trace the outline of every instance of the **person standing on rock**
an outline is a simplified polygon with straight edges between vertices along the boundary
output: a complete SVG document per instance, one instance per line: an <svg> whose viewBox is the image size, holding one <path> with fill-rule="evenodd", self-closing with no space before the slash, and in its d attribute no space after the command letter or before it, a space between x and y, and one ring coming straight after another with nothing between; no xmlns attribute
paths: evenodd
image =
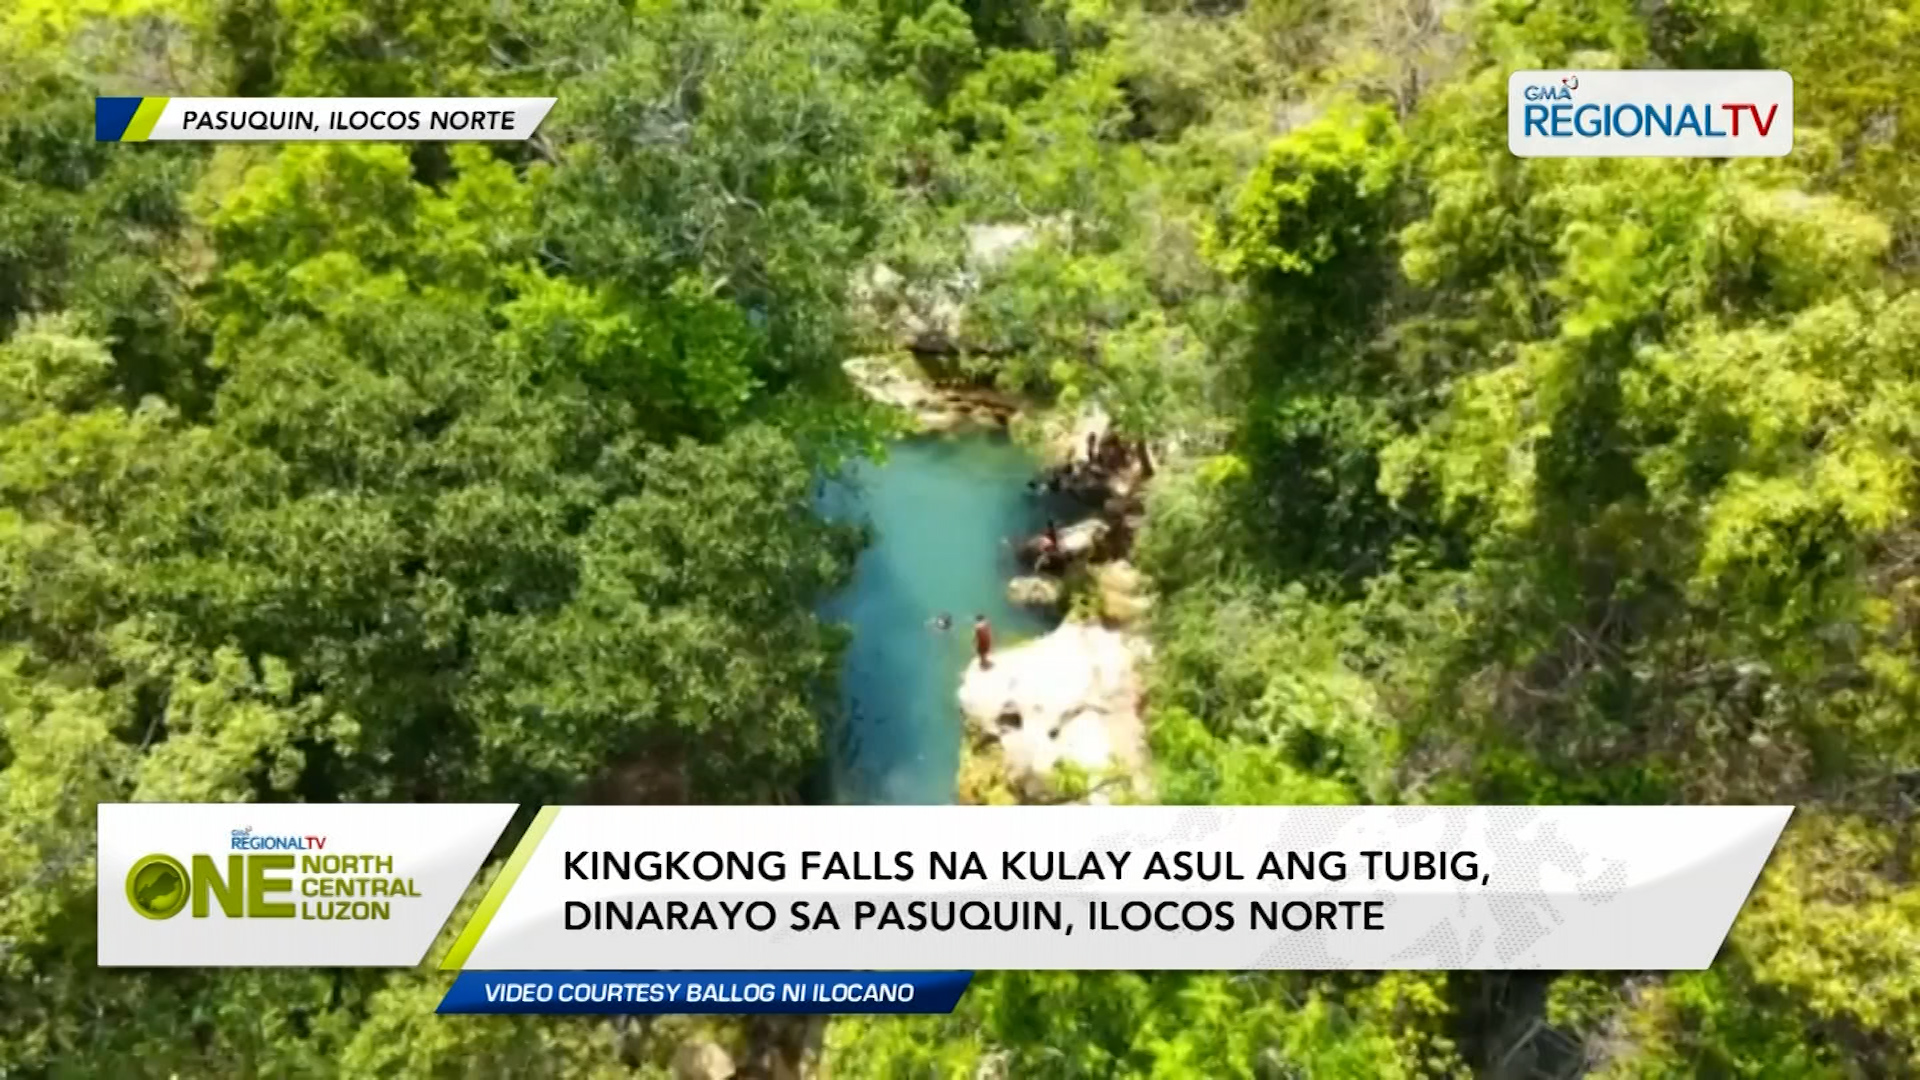
<svg viewBox="0 0 1920 1080"><path fill-rule="evenodd" d="M977 656L983 670L991 667L990 656L992 641L990 626L984 614L977 614L974 623L974 639Z"/></svg>
<svg viewBox="0 0 1920 1080"><path fill-rule="evenodd" d="M1043 571L1062 559L1057 524L1050 518L1039 540L1034 569Z"/></svg>

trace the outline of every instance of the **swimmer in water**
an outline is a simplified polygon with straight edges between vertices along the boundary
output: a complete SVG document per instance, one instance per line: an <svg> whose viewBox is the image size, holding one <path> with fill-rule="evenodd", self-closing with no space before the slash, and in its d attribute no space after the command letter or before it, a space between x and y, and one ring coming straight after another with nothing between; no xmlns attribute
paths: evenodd
<svg viewBox="0 0 1920 1080"><path fill-rule="evenodd" d="M952 618L949 613L943 612L933 618L930 622L930 624L934 630L943 632L951 628L952 622Z"/></svg>

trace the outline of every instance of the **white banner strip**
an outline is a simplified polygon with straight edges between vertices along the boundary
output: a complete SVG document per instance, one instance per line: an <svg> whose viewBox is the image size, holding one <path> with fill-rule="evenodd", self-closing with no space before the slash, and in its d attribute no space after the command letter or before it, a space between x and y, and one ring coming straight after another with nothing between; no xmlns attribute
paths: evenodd
<svg viewBox="0 0 1920 1080"><path fill-rule="evenodd" d="M622 807L547 808L505 874L448 961L473 970L1011 970L1502 969L1697 970L1710 964L1789 816L1791 807Z"/></svg>
<svg viewBox="0 0 1920 1080"><path fill-rule="evenodd" d="M558 99L554 98L169 98L146 138L155 141L475 141L518 142L531 138Z"/></svg>
<svg viewBox="0 0 1920 1080"><path fill-rule="evenodd" d="M413 966L419 964L517 808L512 804L142 804L101 804L98 809L98 964L103 967Z"/></svg>

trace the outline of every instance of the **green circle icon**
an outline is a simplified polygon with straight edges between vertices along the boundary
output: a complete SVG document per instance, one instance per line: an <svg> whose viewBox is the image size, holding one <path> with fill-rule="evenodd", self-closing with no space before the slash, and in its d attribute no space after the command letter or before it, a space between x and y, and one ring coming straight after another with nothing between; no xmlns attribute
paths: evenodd
<svg viewBox="0 0 1920 1080"><path fill-rule="evenodd" d="M186 905L189 889L187 873L179 862L167 855L155 854L137 860L126 878L126 893L131 906L146 918L160 920L172 917Z"/></svg>

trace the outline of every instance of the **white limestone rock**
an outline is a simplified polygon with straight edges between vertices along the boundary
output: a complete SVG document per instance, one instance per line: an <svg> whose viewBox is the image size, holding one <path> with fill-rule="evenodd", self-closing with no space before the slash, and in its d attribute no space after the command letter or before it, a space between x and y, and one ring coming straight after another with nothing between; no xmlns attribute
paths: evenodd
<svg viewBox="0 0 1920 1080"><path fill-rule="evenodd" d="M967 723L1000 746L1012 779L1026 788L1043 787L1059 763L1070 763L1092 774L1117 769L1134 776L1142 775L1147 755L1141 704L1140 667L1149 654L1144 639L1090 623L1069 622L1042 638L994 654L985 668L976 660L968 666L958 695Z"/></svg>

